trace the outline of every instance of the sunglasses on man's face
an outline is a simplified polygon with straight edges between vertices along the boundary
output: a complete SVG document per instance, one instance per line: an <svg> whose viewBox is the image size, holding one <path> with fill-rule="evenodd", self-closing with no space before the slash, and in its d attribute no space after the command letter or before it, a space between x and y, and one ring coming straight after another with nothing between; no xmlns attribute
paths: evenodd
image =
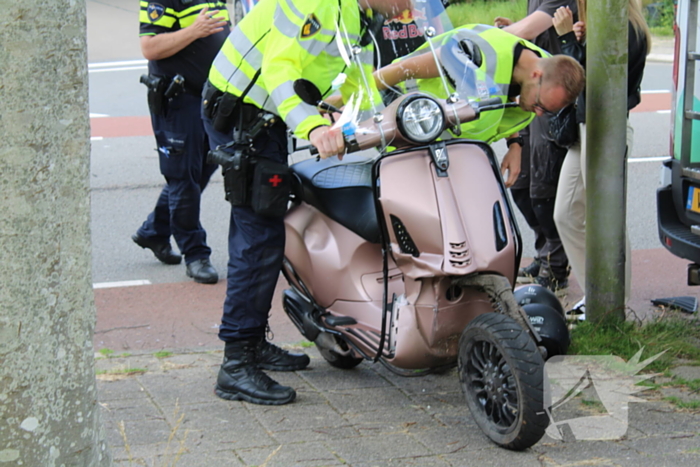
<svg viewBox="0 0 700 467"><path fill-rule="evenodd" d="M542 81L542 77L540 77L538 90L537 95L535 102L532 106L536 109L539 109L542 113L542 114L552 118L554 116L558 113L556 112L551 111L542 105L540 101L540 96Z"/></svg>

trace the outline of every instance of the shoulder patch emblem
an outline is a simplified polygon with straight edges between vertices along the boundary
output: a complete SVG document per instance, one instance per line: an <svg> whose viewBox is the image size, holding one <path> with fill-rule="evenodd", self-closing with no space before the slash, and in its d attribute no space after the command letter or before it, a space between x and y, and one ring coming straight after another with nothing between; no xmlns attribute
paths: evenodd
<svg viewBox="0 0 700 467"><path fill-rule="evenodd" d="M165 9L162 5L155 3L149 3L147 9L147 13L148 17L151 22L155 22L163 16Z"/></svg>
<svg viewBox="0 0 700 467"><path fill-rule="evenodd" d="M301 38L304 39L312 36L318 32L321 28L321 24L317 17L312 12L307 18L301 29Z"/></svg>

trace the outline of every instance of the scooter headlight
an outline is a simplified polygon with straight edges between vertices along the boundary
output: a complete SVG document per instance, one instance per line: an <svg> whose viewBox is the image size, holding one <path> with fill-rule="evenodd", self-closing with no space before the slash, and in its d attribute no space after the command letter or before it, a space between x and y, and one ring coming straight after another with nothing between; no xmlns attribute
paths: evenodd
<svg viewBox="0 0 700 467"><path fill-rule="evenodd" d="M397 113L397 120L401 133L408 139L417 143L426 143L434 140L443 132L445 119L441 108L435 100L423 95L418 95L413 97L409 97L400 104Z"/></svg>

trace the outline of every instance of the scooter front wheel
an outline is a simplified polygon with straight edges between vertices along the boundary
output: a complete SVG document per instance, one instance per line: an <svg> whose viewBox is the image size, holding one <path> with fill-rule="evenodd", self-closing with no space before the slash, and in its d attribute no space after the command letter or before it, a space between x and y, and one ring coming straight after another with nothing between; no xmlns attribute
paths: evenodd
<svg viewBox="0 0 700 467"><path fill-rule="evenodd" d="M343 340L331 335L329 337L337 343L338 347L348 352L348 354L342 354L337 352L326 346L321 342L317 340L315 343L322 357L331 365L337 368L344 369L352 369L361 363L365 359L353 356L349 351L347 344Z"/></svg>
<svg viewBox="0 0 700 467"><path fill-rule="evenodd" d="M469 409L480 428L494 443L511 450L522 450L534 445L542 438L549 422L543 407L544 361L535 343L527 332L514 319L499 313L486 313L474 319L463 331L459 344L458 371L461 384Z"/></svg>

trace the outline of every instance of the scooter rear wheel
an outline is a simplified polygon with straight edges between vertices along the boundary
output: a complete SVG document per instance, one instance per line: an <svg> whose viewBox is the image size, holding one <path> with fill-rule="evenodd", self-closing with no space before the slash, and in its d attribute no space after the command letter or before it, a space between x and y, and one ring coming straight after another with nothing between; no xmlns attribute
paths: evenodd
<svg viewBox="0 0 700 467"><path fill-rule="evenodd" d="M480 428L493 442L507 449L518 450L526 449L539 441L545 433L548 421L543 405L544 361L534 341L526 331L510 317L497 313L486 313L475 318L463 331L459 344L458 371L461 384L469 409Z"/></svg>
<svg viewBox="0 0 700 467"><path fill-rule="evenodd" d="M325 347L316 342L317 347L322 357L332 366L342 369L352 369L361 363L365 359L356 357L351 354L347 355L340 354L335 351ZM332 337L338 344L341 348L349 350L347 344L343 341L334 336Z"/></svg>

